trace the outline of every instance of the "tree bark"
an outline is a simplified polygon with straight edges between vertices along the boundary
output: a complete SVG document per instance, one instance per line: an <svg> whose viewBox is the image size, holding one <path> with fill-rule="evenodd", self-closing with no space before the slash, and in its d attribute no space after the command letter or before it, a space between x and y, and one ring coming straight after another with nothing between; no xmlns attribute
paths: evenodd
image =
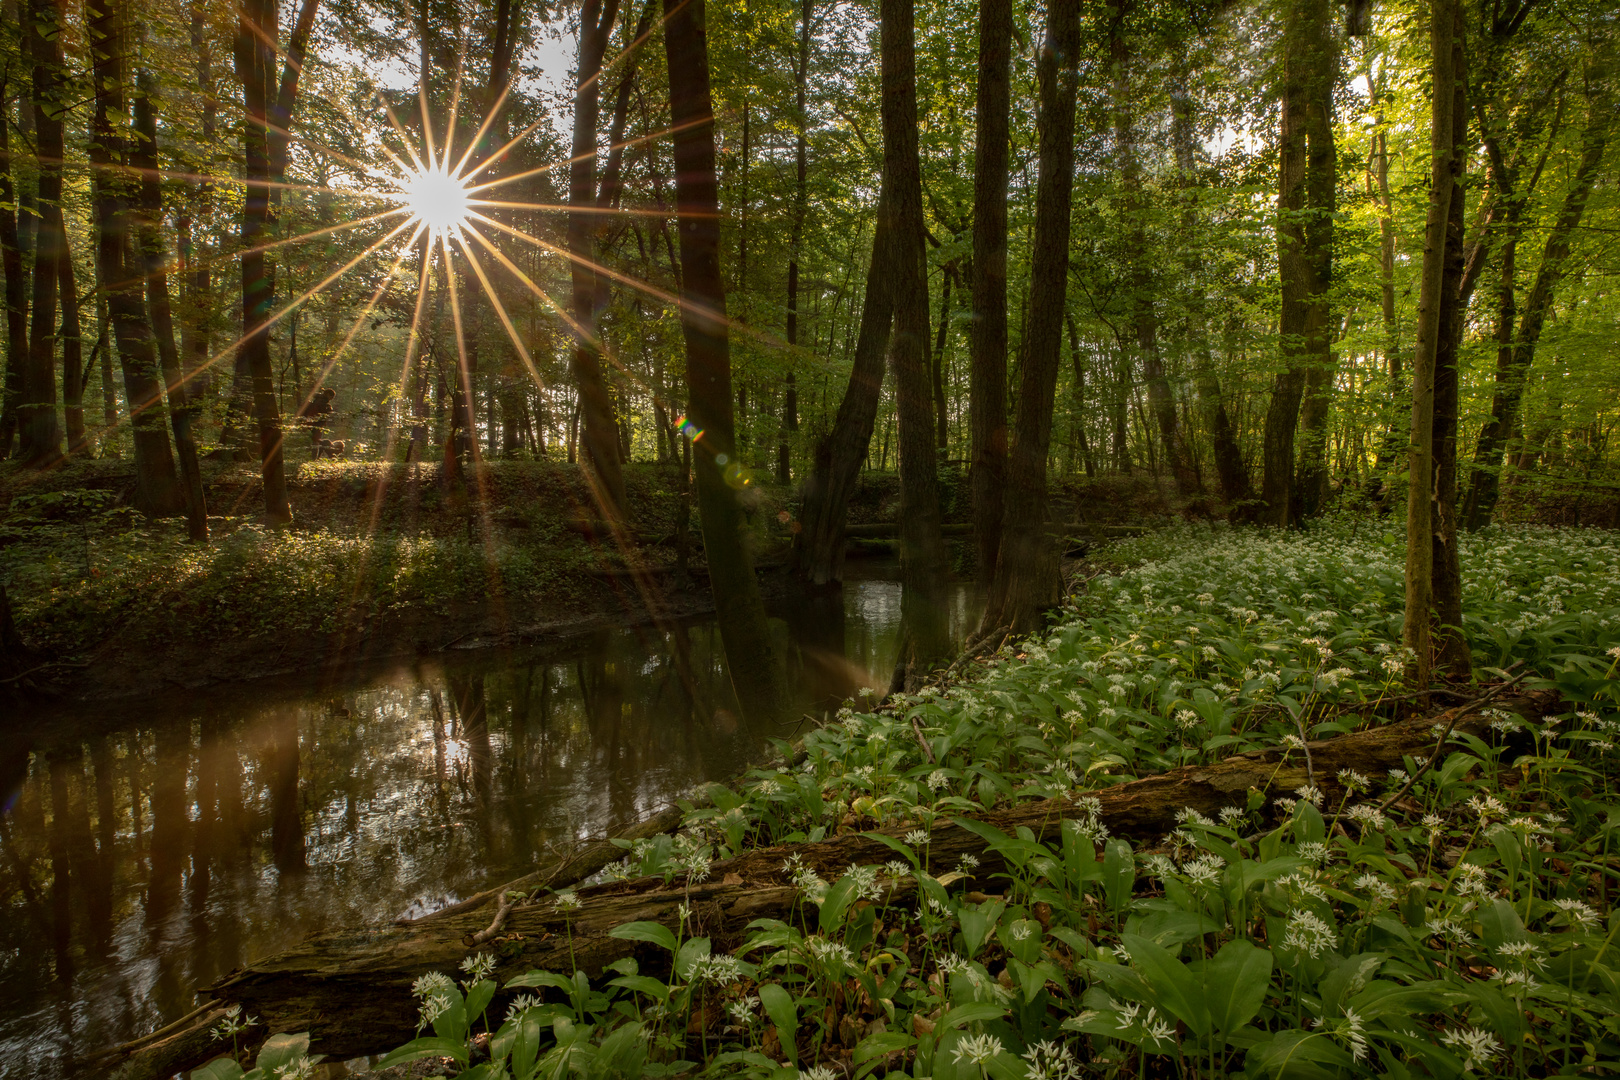
<svg viewBox="0 0 1620 1080"><path fill-rule="evenodd" d="M1038 62L1040 106L1039 161L1029 303L1017 401L1016 436L1009 460L1007 495L1000 551L982 626L1008 626L1016 635L1040 629L1042 612L1059 597L1058 551L1047 536L1047 463L1067 289L1074 158L1074 132L1080 28L1079 0L1049 0L1045 41Z"/></svg>
<svg viewBox="0 0 1620 1080"><path fill-rule="evenodd" d="M64 151L64 62L60 41L61 13L56 0L29 0L25 31L28 54L33 66L32 105L36 136L38 218L32 274L32 324L17 413L20 457L33 468L54 465L63 454L56 410L55 351L59 252L64 241L56 209L61 201Z"/></svg>
<svg viewBox="0 0 1620 1080"><path fill-rule="evenodd" d="M815 0L801 0L800 28L795 76L795 186L786 283L786 310L784 334L787 347L781 435L778 446L776 470L777 483L785 485L791 482L791 441L798 430L798 396L795 370L799 340L799 275L804 223L808 210L807 84L810 42Z"/></svg>
<svg viewBox="0 0 1620 1080"><path fill-rule="evenodd" d="M1011 0L980 0L975 132L974 201L972 236L969 399L971 476L979 578L987 582L994 578L1001 539L1008 446L1006 389L1008 336L1007 313L1007 191L1008 183L1011 38L1013 18Z"/></svg>
<svg viewBox="0 0 1620 1080"><path fill-rule="evenodd" d="M130 164L140 178L138 227L134 250L138 255L129 265L141 267L146 284L146 304L168 396L169 411L184 490L189 539L196 543L208 542L207 507L193 427L198 408L182 369L175 337L168 283L166 251L161 229L162 213L155 108L152 98L156 84L149 71L138 74L134 118L135 142L130 151Z"/></svg>
<svg viewBox="0 0 1620 1080"><path fill-rule="evenodd" d="M894 326L888 356L895 372L899 454L901 530L899 540L902 581L902 656L905 684L911 689L950 650L945 607L945 562L937 484L937 463L929 354L928 312L916 94L914 0L883 0L881 7L881 55L884 182L893 218L891 265L894 295Z"/></svg>
<svg viewBox="0 0 1620 1080"><path fill-rule="evenodd" d="M573 256L571 269L576 342L571 357L572 372L579 392L584 456L595 499L605 518L622 519L628 511L614 402L605 376L595 318L597 276L592 269L598 253L592 240L595 230L598 125L600 110L600 75L603 58L618 11L619 0L585 0L581 10L573 134L569 176L570 206L580 208L570 213L567 226L568 248Z"/></svg>
<svg viewBox="0 0 1620 1080"><path fill-rule="evenodd" d="M1434 524L1433 520L1435 373L1436 353L1441 330L1442 298L1447 229L1458 159L1455 153L1454 88L1461 44L1455 32L1457 0L1439 0L1431 11L1432 82L1431 121L1431 185L1425 232L1416 345L1412 376L1413 405L1408 452L1409 472L1403 645L1412 652L1410 673L1419 687L1427 687L1432 670L1433 566Z"/></svg>
<svg viewBox="0 0 1620 1080"><path fill-rule="evenodd" d="M890 201L886 186L879 195L866 287L853 358L851 374L831 430L818 444L811 477L805 485L800 516L802 529L797 535L796 560L800 580L818 588L841 580L848 504L871 443L885 372L884 360L893 321L892 236Z"/></svg>
<svg viewBox="0 0 1620 1080"><path fill-rule="evenodd" d="M704 0L664 0L665 40L669 73L681 273L681 315L685 345L689 419L701 433L695 440L693 462L706 559L731 680L746 721L758 723L776 720L787 707L784 664L770 632L752 561L742 539L743 520L736 493L748 480L736 456L732 414L729 327L719 255L720 218Z"/></svg>
<svg viewBox="0 0 1620 1080"><path fill-rule="evenodd" d="M293 520L285 483L282 436L269 347L269 320L274 303L274 265L261 248L271 230L270 183L273 170L269 140L274 54L279 38L279 6L271 0L245 0L240 7L236 54L237 73L243 89L246 118L243 128L245 193L241 225L241 313L243 333L238 349L238 369L248 377L258 427L266 522L283 526Z"/></svg>
<svg viewBox="0 0 1620 1080"><path fill-rule="evenodd" d="M1338 59L1332 5L1323 0L1290 0L1284 15L1284 81L1281 124L1278 214L1279 270L1281 279L1280 350L1284 367L1275 378L1264 424L1260 521L1279 527L1293 524L1292 501L1295 467L1295 435L1309 367L1329 362L1327 290L1332 268L1332 217L1336 167L1331 104Z"/></svg>
<svg viewBox="0 0 1620 1080"><path fill-rule="evenodd" d="M61 209L57 207L52 214L61 240L58 262L58 291L62 314L61 322L64 414L68 453L72 455L86 455L91 449L88 439L84 415L84 394L90 370L83 362L83 331L76 274L71 246Z"/></svg>
<svg viewBox="0 0 1620 1080"><path fill-rule="evenodd" d="M27 360L27 331L28 280L18 233L17 196L10 139L10 89L8 81L0 80L0 268L4 273L4 297L7 330L4 394L0 406L0 458L10 457L17 429L18 409L22 399L22 389Z"/></svg>
<svg viewBox="0 0 1620 1080"><path fill-rule="evenodd" d="M1462 293L1465 257L1465 197L1463 182L1469 152L1465 23L1460 2L1453 5L1454 65L1452 99L1453 160L1451 171L1452 191L1448 206L1435 357L1432 450L1434 476L1432 520L1433 546L1431 561L1435 616L1431 634L1436 668L1447 677L1466 680L1472 673L1472 658L1462 628L1462 586L1457 534L1457 447L1460 395L1460 359L1467 299Z"/></svg>

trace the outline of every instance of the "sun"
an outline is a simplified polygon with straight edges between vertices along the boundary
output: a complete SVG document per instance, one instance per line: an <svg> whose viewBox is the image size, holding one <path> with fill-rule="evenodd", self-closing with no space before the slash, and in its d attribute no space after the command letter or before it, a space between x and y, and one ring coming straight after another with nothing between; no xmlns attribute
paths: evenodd
<svg viewBox="0 0 1620 1080"><path fill-rule="evenodd" d="M465 178L451 174L443 165L409 171L400 185L399 197L410 213L436 235L457 234L465 226L470 210L469 195Z"/></svg>

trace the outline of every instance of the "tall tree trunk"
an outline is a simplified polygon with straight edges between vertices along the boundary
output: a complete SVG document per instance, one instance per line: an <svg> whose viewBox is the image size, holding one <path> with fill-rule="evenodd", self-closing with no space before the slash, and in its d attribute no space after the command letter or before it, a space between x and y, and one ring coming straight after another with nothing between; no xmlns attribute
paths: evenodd
<svg viewBox="0 0 1620 1080"><path fill-rule="evenodd" d="M583 443L595 500L606 519L619 521L628 512L614 403L603 368L595 314L597 275L591 270L598 253L593 242L597 196L597 149L602 61L618 11L619 0L584 0L580 18L573 135L569 177L570 206L581 208L570 213L567 226L568 246L573 256L571 269L576 340L571 359L572 372L579 392Z"/></svg>
<svg viewBox="0 0 1620 1080"><path fill-rule="evenodd" d="M901 490L899 544L902 579L902 625L905 644L900 662L908 690L918 683L950 649L945 599L946 564L941 526L929 353L928 310L916 94L914 0L881 0L881 54L884 181L893 215L894 330L888 349L895 374Z"/></svg>
<svg viewBox="0 0 1620 1080"><path fill-rule="evenodd" d="M972 234L969 400L973 509L979 578L986 583L994 578L1001 539L1008 444L1006 392L1008 335L1007 312L1007 208L1011 42L1013 18L1011 0L980 0L975 132L974 203Z"/></svg>
<svg viewBox="0 0 1620 1080"><path fill-rule="evenodd" d="M1167 374L1164 355L1159 340L1159 317L1155 298L1159 289L1149 263L1142 179L1131 100L1129 73L1131 57L1125 24L1132 8L1126 1L1113 8L1110 23L1110 61L1112 68L1112 111L1122 193L1121 210L1126 222L1129 301L1135 346L1140 355L1151 410L1179 496L1188 497L1196 492L1197 484L1178 425L1176 405Z"/></svg>
<svg viewBox="0 0 1620 1080"><path fill-rule="evenodd" d="M956 274L954 263L942 266L941 309L930 371L931 376L935 417L936 448L941 461L945 458L949 444L948 411L947 407L945 359L949 338L952 287Z"/></svg>
<svg viewBox="0 0 1620 1080"><path fill-rule="evenodd" d="M750 555L742 540L743 519L733 481L741 485L742 471L737 461L732 420L728 318L720 261L720 217L704 0L664 0L681 271L681 309L690 421L701 431L692 455L705 552L718 621L732 682L745 719L755 723L777 719L787 708L784 661L776 652Z"/></svg>
<svg viewBox="0 0 1620 1080"><path fill-rule="evenodd" d="M1402 357L1395 303L1395 246L1393 222L1394 209L1389 186L1389 156L1383 115L1380 109L1377 120L1378 127L1369 164L1375 189L1373 195L1379 210L1380 230L1380 307L1383 351L1391 401L1400 402L1404 396ZM1390 486L1389 477L1394 470L1400 451L1401 427L1398 410L1392 414L1380 441L1374 468L1374 497L1381 507L1387 500Z"/></svg>
<svg viewBox="0 0 1620 1080"><path fill-rule="evenodd" d="M1432 447L1434 478L1433 488L1431 573L1436 621L1431 631L1436 668L1453 679L1467 679L1472 673L1471 654L1463 632L1460 557L1457 541L1457 449L1460 389L1460 359L1467 297L1462 294L1465 257L1465 197L1463 182L1469 152L1465 23L1460 2L1453 5L1454 62L1452 128L1453 139L1452 192L1448 206L1435 363Z"/></svg>
<svg viewBox="0 0 1620 1080"><path fill-rule="evenodd" d="M0 80L0 267L4 273L4 300L6 308L6 349L4 395L0 407L0 458L10 457L17 428L17 411L22 399L22 388L27 360L27 275L18 233L17 198L10 139L11 111L9 81Z"/></svg>
<svg viewBox="0 0 1620 1080"><path fill-rule="evenodd" d="M795 77L795 186L787 271L785 331L788 370L785 374L781 438L778 445L776 475L777 483L785 485L791 482L791 441L798 429L798 394L795 370L799 340L799 282L804 223L808 210L807 85L810 41L815 0L801 0L800 29Z"/></svg>
<svg viewBox="0 0 1620 1080"><path fill-rule="evenodd" d="M36 468L54 464L61 456L61 434L56 415L55 351L59 250L63 242L59 215L52 212L61 201L64 148L64 63L60 41L61 15L56 0L29 0L25 37L33 67L32 104L36 135L38 221L34 252L32 313L33 317L17 415L21 457Z"/></svg>
<svg viewBox="0 0 1620 1080"><path fill-rule="evenodd" d="M801 531L797 536L796 557L798 574L804 583L819 587L841 580L848 504L871 443L885 372L885 360L894 312L893 250L890 199L886 185L879 194L871 255L850 378L830 432L818 443L813 469L802 496Z"/></svg>
<svg viewBox="0 0 1620 1080"><path fill-rule="evenodd" d="M126 115L128 82L126 46L132 33L127 11L120 10L112 0L96 0L86 7L87 30L94 63L95 109L89 155L93 169L97 270L100 288L106 296L108 316L122 371L135 446L136 489L135 506L148 515L168 515L182 511L184 499L170 444L161 382L141 285L144 274L138 262L130 258L131 244L129 210L132 193L124 138L118 133L119 118Z"/></svg>
<svg viewBox="0 0 1620 1080"><path fill-rule="evenodd" d="M1478 529L1489 523L1500 493L1503 453L1513 432L1522 426L1522 402L1525 386L1539 338L1567 266L1572 243L1599 172L1615 120L1613 96L1608 77L1592 80L1581 159L1544 244L1539 268L1526 301L1516 336L1513 331L1515 312L1513 285L1516 244L1503 247L1497 331L1498 359L1491 414L1480 432L1474 453L1474 466L1465 511L1468 529Z"/></svg>
<svg viewBox="0 0 1620 1080"><path fill-rule="evenodd" d="M1327 293L1332 267L1332 227L1336 166L1332 129L1332 91L1339 60L1334 34L1334 6L1325 0L1289 0L1284 19L1284 83L1281 126L1278 214L1279 268L1281 280L1280 350L1285 368L1276 375L1264 425L1261 521L1278 526L1292 525L1292 496L1295 468L1295 435L1308 372L1312 365L1327 365L1330 355Z"/></svg>
<svg viewBox="0 0 1620 1080"><path fill-rule="evenodd" d="M293 515L287 497L283 461L283 443L269 345L269 320L274 303L274 266L261 247L270 234L270 178L272 170L268 140L275 45L279 42L278 5L271 0L243 0L240 11L235 63L243 89L246 118L243 128L245 193L241 225L241 314L243 330L237 361L251 381L253 412L258 424L266 520L273 525L289 524Z"/></svg>
<svg viewBox="0 0 1620 1080"><path fill-rule="evenodd" d="M1460 164L1454 118L1456 76L1461 60L1461 41L1456 32L1458 0L1438 0L1431 13L1431 41L1433 64L1431 114L1431 185L1425 232L1416 345L1412 374L1413 407L1410 433L1403 645L1412 652L1412 672L1419 687L1427 687L1432 669L1431 636L1433 609L1433 542L1435 367L1444 304L1442 296L1450 207Z"/></svg>
<svg viewBox="0 0 1620 1080"><path fill-rule="evenodd" d="M175 338L166 268L167 255L161 229L162 213L155 107L152 98L156 81L144 70L137 77L137 93L134 110L135 141L130 150L130 165L140 178L138 232L130 265L141 268L146 282L147 309L168 395L170 417L184 488L189 538L203 544L208 540L207 508L193 426L198 409L185 376Z"/></svg>
<svg viewBox="0 0 1620 1080"><path fill-rule="evenodd" d="M989 627L1007 625L1017 634L1040 629L1042 611L1059 598L1057 548L1047 534L1047 463L1067 285L1073 170L1077 72L1080 39L1079 0L1048 0L1046 38L1038 63L1040 107L1039 161L1028 317L1021 364L1014 446L1009 460L1008 491L1001 549L983 624Z"/></svg>
<svg viewBox="0 0 1620 1080"><path fill-rule="evenodd" d="M83 333L76 272L62 212L59 205L52 213L60 241L58 256L58 290L62 314L61 329L63 361L63 386L64 416L69 454L86 455L90 450L84 416L83 398L89 372L83 361Z"/></svg>
<svg viewBox="0 0 1620 1080"><path fill-rule="evenodd" d="M208 221L211 217L213 186L207 179L187 181L189 196L180 220L179 252L182 281L180 329L181 364L191 400L199 410L213 381L211 372L206 369L211 347L212 282L206 243L199 242L194 233L194 220ZM203 145L211 146L216 133L217 101L204 7L200 0L193 0L190 15L190 43L195 53Z"/></svg>

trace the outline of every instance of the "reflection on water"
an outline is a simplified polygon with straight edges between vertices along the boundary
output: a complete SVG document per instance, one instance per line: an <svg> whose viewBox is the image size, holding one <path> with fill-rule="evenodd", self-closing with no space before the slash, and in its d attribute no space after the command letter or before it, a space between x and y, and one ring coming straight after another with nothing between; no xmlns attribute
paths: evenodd
<svg viewBox="0 0 1620 1080"><path fill-rule="evenodd" d="M72 1076L76 1060L167 1023L192 1008L194 992L245 961L285 948L313 931L419 915L526 871L549 852L609 831L664 806L698 782L730 778L792 728L752 729L736 718L715 628L605 630L541 655L412 668L317 697L238 692L129 706L121 716L82 724L66 718L28 744L0 742L0 906L0 1076ZM805 711L819 714L862 685L886 685L896 652L901 588L891 581L850 581L840 598L793 604L780 626ZM977 611L969 586L953 594L952 619L956 636Z"/></svg>

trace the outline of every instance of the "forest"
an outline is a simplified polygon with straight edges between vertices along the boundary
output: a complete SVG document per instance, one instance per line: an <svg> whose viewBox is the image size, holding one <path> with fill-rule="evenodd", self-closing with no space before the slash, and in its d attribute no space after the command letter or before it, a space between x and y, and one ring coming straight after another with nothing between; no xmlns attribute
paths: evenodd
<svg viewBox="0 0 1620 1080"><path fill-rule="evenodd" d="M415 0L5 0L0 29L0 266L5 306L0 525L0 1074L220 1080L355 1076L969 1078L1612 1076L1620 1059L1620 531L1620 14L1585 0Z"/></svg>

